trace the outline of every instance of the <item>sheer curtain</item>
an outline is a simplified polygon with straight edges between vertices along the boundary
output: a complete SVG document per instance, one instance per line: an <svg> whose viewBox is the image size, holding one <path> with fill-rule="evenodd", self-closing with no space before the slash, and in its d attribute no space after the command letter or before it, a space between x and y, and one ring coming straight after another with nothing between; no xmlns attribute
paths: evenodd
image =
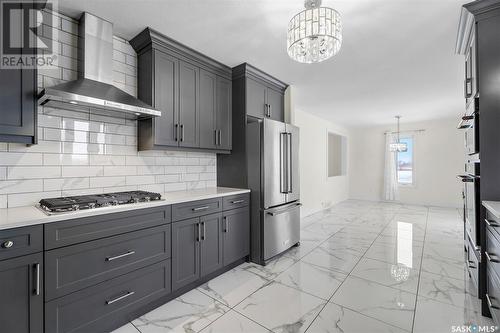
<svg viewBox="0 0 500 333"><path fill-rule="evenodd" d="M384 182L384 200L391 201L398 200L398 184L397 175L396 152L390 152L390 143L397 143L397 136L391 133L386 133L385 156Z"/></svg>

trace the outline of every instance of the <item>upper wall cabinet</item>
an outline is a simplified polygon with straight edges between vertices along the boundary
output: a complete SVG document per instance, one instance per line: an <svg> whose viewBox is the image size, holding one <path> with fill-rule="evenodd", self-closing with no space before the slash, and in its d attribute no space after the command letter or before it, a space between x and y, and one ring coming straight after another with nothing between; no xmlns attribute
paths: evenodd
<svg viewBox="0 0 500 333"><path fill-rule="evenodd" d="M233 80L240 86L244 86L244 96L239 95L246 100L246 114L258 118L270 118L279 121L284 121L284 93L287 85L279 80L246 63L233 68Z"/></svg>
<svg viewBox="0 0 500 333"><path fill-rule="evenodd" d="M162 117L140 120L138 127L138 142L139 150L160 149L209 150L227 154L232 149L232 85L230 68L187 47L153 30L147 28L129 42L138 54L138 97L162 111Z"/></svg>
<svg viewBox="0 0 500 333"><path fill-rule="evenodd" d="M15 69L1 68L0 73L0 142L11 142L29 144L37 144L37 72L36 68L27 68ZM23 4L19 3L18 6L29 6L29 2ZM22 26L19 26L19 31L22 31Z"/></svg>

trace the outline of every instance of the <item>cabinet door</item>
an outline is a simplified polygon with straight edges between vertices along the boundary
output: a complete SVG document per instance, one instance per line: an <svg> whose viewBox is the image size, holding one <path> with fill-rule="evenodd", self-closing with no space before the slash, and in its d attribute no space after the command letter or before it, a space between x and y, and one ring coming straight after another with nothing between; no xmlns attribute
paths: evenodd
<svg viewBox="0 0 500 333"><path fill-rule="evenodd" d="M221 212L216 214L208 215L200 218L201 228L201 276L204 276L213 272L223 267L222 237L222 216Z"/></svg>
<svg viewBox="0 0 500 333"><path fill-rule="evenodd" d="M268 114L271 119L283 122L284 120L284 95L280 92L270 88L268 88L266 92L267 92L267 102L269 110L268 109Z"/></svg>
<svg viewBox="0 0 500 333"><path fill-rule="evenodd" d="M36 69L25 68L21 69L0 69L0 99L0 142L16 142L30 144L36 143L37 92L37 73ZM28 2L23 5L21 2L15 7L30 6ZM19 20L19 32L23 29L21 20ZM26 56L32 56L32 54L26 54Z"/></svg>
<svg viewBox="0 0 500 333"><path fill-rule="evenodd" d="M5 332L28 333L43 332L43 266L42 268L43 259L42 254L39 253L0 262L0 320L1 326L0 331Z"/></svg>
<svg viewBox="0 0 500 333"><path fill-rule="evenodd" d="M247 113L248 115L260 118L264 118L266 113L266 87L260 83L248 78L246 80L246 101Z"/></svg>
<svg viewBox="0 0 500 333"><path fill-rule="evenodd" d="M176 290L186 285L199 279L200 275L200 227L199 218L190 219L178 222L172 224L172 290Z"/></svg>
<svg viewBox="0 0 500 333"><path fill-rule="evenodd" d="M163 114L159 117L153 118L154 124L154 145L174 146L178 146L178 111L179 107L178 92L179 88L178 83L178 77L179 63L177 59L167 54L157 51L154 54L154 106L159 109Z"/></svg>
<svg viewBox="0 0 500 333"><path fill-rule="evenodd" d="M218 149L231 150L232 148L232 81L225 79L221 77L217 77L217 98L216 119L218 134Z"/></svg>
<svg viewBox="0 0 500 333"><path fill-rule="evenodd" d="M188 63L180 61L179 66L179 130L180 134L179 145L183 147L200 147L199 128L199 68Z"/></svg>
<svg viewBox="0 0 500 333"><path fill-rule="evenodd" d="M249 255L250 227L248 206L247 207L224 212L223 221L223 261L224 265L227 265L248 255Z"/></svg>
<svg viewBox="0 0 500 333"><path fill-rule="evenodd" d="M218 89L217 82L217 76L204 70L200 70L200 147L203 148L215 149L217 144L217 139L216 114L216 110L218 102L216 102Z"/></svg>

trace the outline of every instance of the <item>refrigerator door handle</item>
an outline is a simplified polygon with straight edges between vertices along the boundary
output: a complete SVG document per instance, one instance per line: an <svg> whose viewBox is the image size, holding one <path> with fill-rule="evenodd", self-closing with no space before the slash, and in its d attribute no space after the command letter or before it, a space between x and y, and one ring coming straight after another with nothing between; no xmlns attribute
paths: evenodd
<svg viewBox="0 0 500 333"><path fill-rule="evenodd" d="M292 193L292 142L292 133L287 133L287 182L286 180L287 186L287 193Z"/></svg>
<svg viewBox="0 0 500 333"><path fill-rule="evenodd" d="M287 180L287 165L286 167L287 160L286 153L287 149L286 148L287 142L286 137L286 133L280 133L280 192L282 193L286 193L287 191L286 178Z"/></svg>

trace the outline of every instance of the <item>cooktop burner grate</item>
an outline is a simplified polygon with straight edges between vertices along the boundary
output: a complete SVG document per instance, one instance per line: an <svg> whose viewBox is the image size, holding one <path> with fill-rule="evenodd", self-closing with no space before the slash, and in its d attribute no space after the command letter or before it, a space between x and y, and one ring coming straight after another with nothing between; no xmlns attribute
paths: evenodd
<svg viewBox="0 0 500 333"><path fill-rule="evenodd" d="M40 206L44 211L52 213L67 212L86 209L90 209L110 206L152 201L161 200L161 195L157 193L142 191L129 191L125 192L120 192L100 194L91 195L75 196L64 197L43 199L39 201Z"/></svg>

